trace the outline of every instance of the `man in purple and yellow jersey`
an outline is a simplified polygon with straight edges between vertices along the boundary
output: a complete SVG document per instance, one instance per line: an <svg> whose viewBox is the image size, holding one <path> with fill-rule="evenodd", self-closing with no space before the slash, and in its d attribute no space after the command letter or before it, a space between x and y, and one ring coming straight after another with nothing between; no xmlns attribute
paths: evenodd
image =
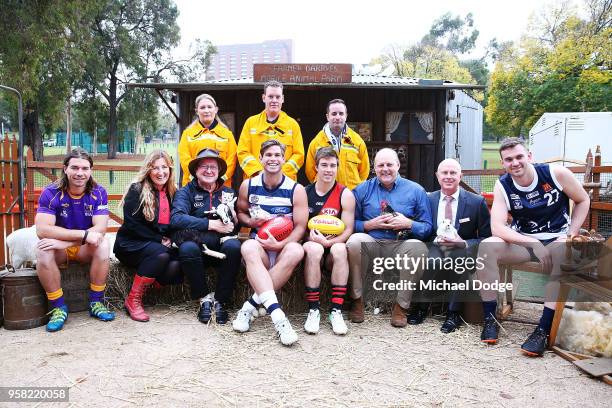
<svg viewBox="0 0 612 408"><path fill-rule="evenodd" d="M103 301L109 267L109 258L110 248L104 236L107 226L109 212L106 191L93 180L92 175L93 160L86 151L80 148L75 148L65 157L62 177L44 189L40 197L35 223L37 234L41 239L37 245L37 274L49 300L51 308L50 319L47 325L47 331L54 332L62 329L67 318L68 309L65 303L61 284L60 265L65 265L70 262L91 263L90 276L89 312L91 316L103 321L114 320L114 314L107 309Z"/></svg>

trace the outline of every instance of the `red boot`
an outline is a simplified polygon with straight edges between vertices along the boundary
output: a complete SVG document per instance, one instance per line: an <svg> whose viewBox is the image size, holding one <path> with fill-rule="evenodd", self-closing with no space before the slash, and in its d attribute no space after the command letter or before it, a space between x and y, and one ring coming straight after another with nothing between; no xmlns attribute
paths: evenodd
<svg viewBox="0 0 612 408"><path fill-rule="evenodd" d="M130 292L124 303L124 307L132 319L136 321L145 322L149 321L149 317L145 312L142 306L142 298L148 286L149 286L155 282L154 278L143 277L138 275L135 275L133 284Z"/></svg>

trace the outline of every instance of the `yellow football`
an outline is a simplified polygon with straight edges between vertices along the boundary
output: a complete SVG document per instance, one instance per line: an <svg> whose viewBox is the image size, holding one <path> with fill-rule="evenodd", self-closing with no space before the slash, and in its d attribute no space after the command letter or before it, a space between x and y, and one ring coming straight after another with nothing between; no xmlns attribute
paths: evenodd
<svg viewBox="0 0 612 408"><path fill-rule="evenodd" d="M336 217L329 215L318 215L309 220L308 225L309 230L316 230L325 235L338 235L342 233L345 229L345 225L343 221Z"/></svg>

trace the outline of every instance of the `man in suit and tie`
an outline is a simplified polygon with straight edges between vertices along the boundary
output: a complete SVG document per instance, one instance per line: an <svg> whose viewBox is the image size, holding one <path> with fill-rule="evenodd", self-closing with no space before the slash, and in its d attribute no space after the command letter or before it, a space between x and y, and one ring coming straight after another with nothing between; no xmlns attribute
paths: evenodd
<svg viewBox="0 0 612 408"><path fill-rule="evenodd" d="M490 215L485 199L480 196L467 191L459 187L461 179L461 165L454 159L445 159L439 164L436 174L437 179L441 189L428 194L429 203L432 215L433 226L430 241L436 239L438 227L447 218L456 230L458 236L452 239L448 237L438 237L435 244L431 246L428 257L456 257L475 256L478 243L483 239L491 236ZM448 333L452 332L463 323L460 314L461 304L458 300L460 293L456 291L451 291L448 295L448 312L445 320L441 328L441 332ZM450 277L446 271L438 271L430 270L425 273L424 279L430 278L458 283L468 281L469 273L458 274L452 272ZM422 323L427 313L428 303L419 303L414 306L408 318L408 323L413 325ZM446 276L439 276L442 272Z"/></svg>

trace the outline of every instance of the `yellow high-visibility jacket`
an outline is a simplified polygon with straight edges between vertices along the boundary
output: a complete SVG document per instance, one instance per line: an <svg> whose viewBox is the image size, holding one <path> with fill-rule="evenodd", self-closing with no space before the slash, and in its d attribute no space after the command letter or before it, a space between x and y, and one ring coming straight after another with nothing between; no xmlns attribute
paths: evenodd
<svg viewBox="0 0 612 408"><path fill-rule="evenodd" d="M260 172L263 168L260 163L259 158L260 148L263 142L270 139L275 139L286 146L285 159L285 163L282 168L283 173L294 180L296 180L298 172L304 162L304 149L301 131L298 123L292 118L282 111L274 124L268 123L265 111L261 113L250 117L246 120L239 139L238 146L238 160L244 172L246 178L252 177L255 173Z"/></svg>
<svg viewBox="0 0 612 408"><path fill-rule="evenodd" d="M226 162L227 166L226 174L222 177L226 186L231 187L231 180L235 170L237 145L233 134L227 127L215 121L211 124L211 128L207 128L202 125L199 120L197 120L184 130L181 137L178 148L179 158L183 174L181 185L187 184L191 178L188 168L189 162L202 150L206 148L211 148L217 150L221 158Z"/></svg>
<svg viewBox="0 0 612 408"><path fill-rule="evenodd" d="M342 138L339 154L339 163L337 177L337 181L352 190L358 185L367 179L370 171L370 163L367 150L366 145L360 135L347 126L347 134ZM314 182L316 178L316 172L315 155L318 149L325 147L331 147L332 143L322 129L310 143L308 150L305 167L305 173L310 182Z"/></svg>

